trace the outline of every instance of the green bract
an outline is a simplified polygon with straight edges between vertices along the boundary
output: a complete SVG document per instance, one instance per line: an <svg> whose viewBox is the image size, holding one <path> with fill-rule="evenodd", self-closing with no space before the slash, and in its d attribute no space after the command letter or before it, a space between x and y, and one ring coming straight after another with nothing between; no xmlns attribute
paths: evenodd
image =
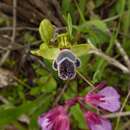
<svg viewBox="0 0 130 130"><path fill-rule="evenodd" d="M48 44L53 37L54 31L54 27L49 20L45 19L43 20L42 20L39 27L39 31L41 38L43 41L44 42Z"/></svg>

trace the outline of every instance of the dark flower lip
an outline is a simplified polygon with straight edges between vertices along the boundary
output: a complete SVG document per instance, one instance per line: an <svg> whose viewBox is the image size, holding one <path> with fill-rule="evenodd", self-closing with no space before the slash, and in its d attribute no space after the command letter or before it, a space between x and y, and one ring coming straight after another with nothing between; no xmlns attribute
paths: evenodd
<svg viewBox="0 0 130 130"><path fill-rule="evenodd" d="M72 63L74 64L73 60L69 59L71 58L65 57L63 58L56 64L60 65L63 61L67 60Z"/></svg>
<svg viewBox="0 0 130 130"><path fill-rule="evenodd" d="M73 76L70 77L72 78L65 77L65 78L58 73L59 78L63 80L71 80L75 78L76 74L75 72Z"/></svg>
<svg viewBox="0 0 130 130"><path fill-rule="evenodd" d="M76 74L76 67L74 63L68 58L67 57L63 59L62 59L59 64L58 67L58 76L63 80L70 80L75 78Z"/></svg>
<svg viewBox="0 0 130 130"><path fill-rule="evenodd" d="M74 53L70 50L68 49L62 49L64 50L60 51L59 55L57 56L56 61L57 65L63 58L68 58L73 62L77 61L76 60L76 57Z"/></svg>
<svg viewBox="0 0 130 130"><path fill-rule="evenodd" d="M57 57L53 62L52 66L55 71L58 71L58 75L60 79L65 80L71 80L75 78L76 74L76 68L80 66L80 59L75 56L71 50L67 49L65 49L61 51Z"/></svg>

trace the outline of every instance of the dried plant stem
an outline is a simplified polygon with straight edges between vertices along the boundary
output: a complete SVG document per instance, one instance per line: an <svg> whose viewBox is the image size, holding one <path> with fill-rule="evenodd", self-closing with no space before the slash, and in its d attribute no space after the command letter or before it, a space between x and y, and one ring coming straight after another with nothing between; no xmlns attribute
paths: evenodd
<svg viewBox="0 0 130 130"><path fill-rule="evenodd" d="M14 41L15 43L16 31L16 14L17 16L16 12L17 0L13 0L13 24L12 37L12 41L11 39L13 45Z"/></svg>
<svg viewBox="0 0 130 130"><path fill-rule="evenodd" d="M128 69L130 73L130 61L128 56L124 49L121 45L119 41L117 40L115 40L115 44L118 49L120 52L120 53L124 60L128 68ZM111 38L112 35L110 31L108 29L107 31L108 34Z"/></svg>
<svg viewBox="0 0 130 130"><path fill-rule="evenodd" d="M13 28L12 32L11 45L10 43L9 48L13 46L12 45L15 43L16 31L16 12L17 0L13 0ZM0 66L2 66L5 61L8 57L10 53L10 50L7 50L3 55L1 60L0 61Z"/></svg>
<svg viewBox="0 0 130 130"><path fill-rule="evenodd" d="M130 89L123 103L119 113L121 114L127 102L130 95ZM118 128L120 120L120 116L118 116L116 123L116 125L115 130L118 130Z"/></svg>
<svg viewBox="0 0 130 130"><path fill-rule="evenodd" d="M106 115L103 115L103 117L108 118L113 118L125 116L130 116L130 112L129 111L127 112L119 112Z"/></svg>
<svg viewBox="0 0 130 130"><path fill-rule="evenodd" d="M94 54L101 57L105 60L109 62L108 63L113 65L121 70L125 73L130 73L129 69L125 66L113 58L103 53L103 52L96 48L92 49L89 51L89 54Z"/></svg>
<svg viewBox="0 0 130 130"><path fill-rule="evenodd" d="M16 30L20 31L21 30L25 30L34 31L38 31L38 28L26 26L22 26L24 27L16 27ZM2 27L1 26L0 31L12 31L13 29L13 27L11 26L7 26L9 27Z"/></svg>
<svg viewBox="0 0 130 130"><path fill-rule="evenodd" d="M120 16L121 15L116 15L114 16L103 20L103 22L109 22L119 18Z"/></svg>
<svg viewBox="0 0 130 130"><path fill-rule="evenodd" d="M0 61L0 68L2 66L5 61L8 57L10 53L10 50L7 50L2 56L1 60Z"/></svg>
<svg viewBox="0 0 130 130"><path fill-rule="evenodd" d="M122 56L125 62L128 67L129 71L130 69L130 62L129 58L127 54L119 42L116 40L116 47L119 49L120 53Z"/></svg>
<svg viewBox="0 0 130 130"><path fill-rule="evenodd" d="M121 130L125 130L130 127L130 121L129 120L122 126Z"/></svg>
<svg viewBox="0 0 130 130"><path fill-rule="evenodd" d="M69 81L67 81L63 87L58 95L55 100L52 106L56 106L61 98L65 91L68 86Z"/></svg>
<svg viewBox="0 0 130 130"><path fill-rule="evenodd" d="M5 104L9 104L9 102L5 97L1 96L0 97L0 101L4 103Z"/></svg>

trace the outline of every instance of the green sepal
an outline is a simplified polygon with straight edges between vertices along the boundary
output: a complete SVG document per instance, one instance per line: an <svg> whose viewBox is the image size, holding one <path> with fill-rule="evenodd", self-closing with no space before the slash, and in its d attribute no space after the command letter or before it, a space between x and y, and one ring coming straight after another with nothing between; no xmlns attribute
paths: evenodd
<svg viewBox="0 0 130 130"><path fill-rule="evenodd" d="M59 48L49 47L44 43L43 43L40 45L40 49L39 50L35 50L31 51L32 54L43 57L44 58L50 60L52 60L56 58L60 51L60 49Z"/></svg>
<svg viewBox="0 0 130 130"><path fill-rule="evenodd" d="M45 20L42 20L39 27L39 31L42 41L48 44L49 44L50 41L53 37L54 31L54 27L48 19L43 19Z"/></svg>
<svg viewBox="0 0 130 130"><path fill-rule="evenodd" d="M80 57L80 56L88 54L89 50L93 48L92 45L88 44L76 44L78 45L74 45L71 47L71 51L78 57Z"/></svg>

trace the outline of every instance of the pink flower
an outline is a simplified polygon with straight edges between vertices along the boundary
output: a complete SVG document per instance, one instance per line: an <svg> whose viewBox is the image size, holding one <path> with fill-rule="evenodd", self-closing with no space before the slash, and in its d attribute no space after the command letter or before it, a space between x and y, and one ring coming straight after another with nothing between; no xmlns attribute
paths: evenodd
<svg viewBox="0 0 130 130"><path fill-rule="evenodd" d="M117 111L120 107L120 100L119 102L120 96L114 88L110 87L106 87L104 88L100 91L97 93L90 93L85 96L85 102L88 103L92 104L94 106L99 107L108 111L113 112Z"/></svg>
<svg viewBox="0 0 130 130"><path fill-rule="evenodd" d="M69 117L68 118L67 113L64 107L62 106L58 106L54 108L48 112L43 114L39 117L38 122L42 129L43 130L70 130L70 126Z"/></svg>
<svg viewBox="0 0 130 130"><path fill-rule="evenodd" d="M111 124L107 119L103 118L92 112L89 111L84 114L84 115L86 122L87 123L89 128L92 130L112 130L112 125Z"/></svg>

